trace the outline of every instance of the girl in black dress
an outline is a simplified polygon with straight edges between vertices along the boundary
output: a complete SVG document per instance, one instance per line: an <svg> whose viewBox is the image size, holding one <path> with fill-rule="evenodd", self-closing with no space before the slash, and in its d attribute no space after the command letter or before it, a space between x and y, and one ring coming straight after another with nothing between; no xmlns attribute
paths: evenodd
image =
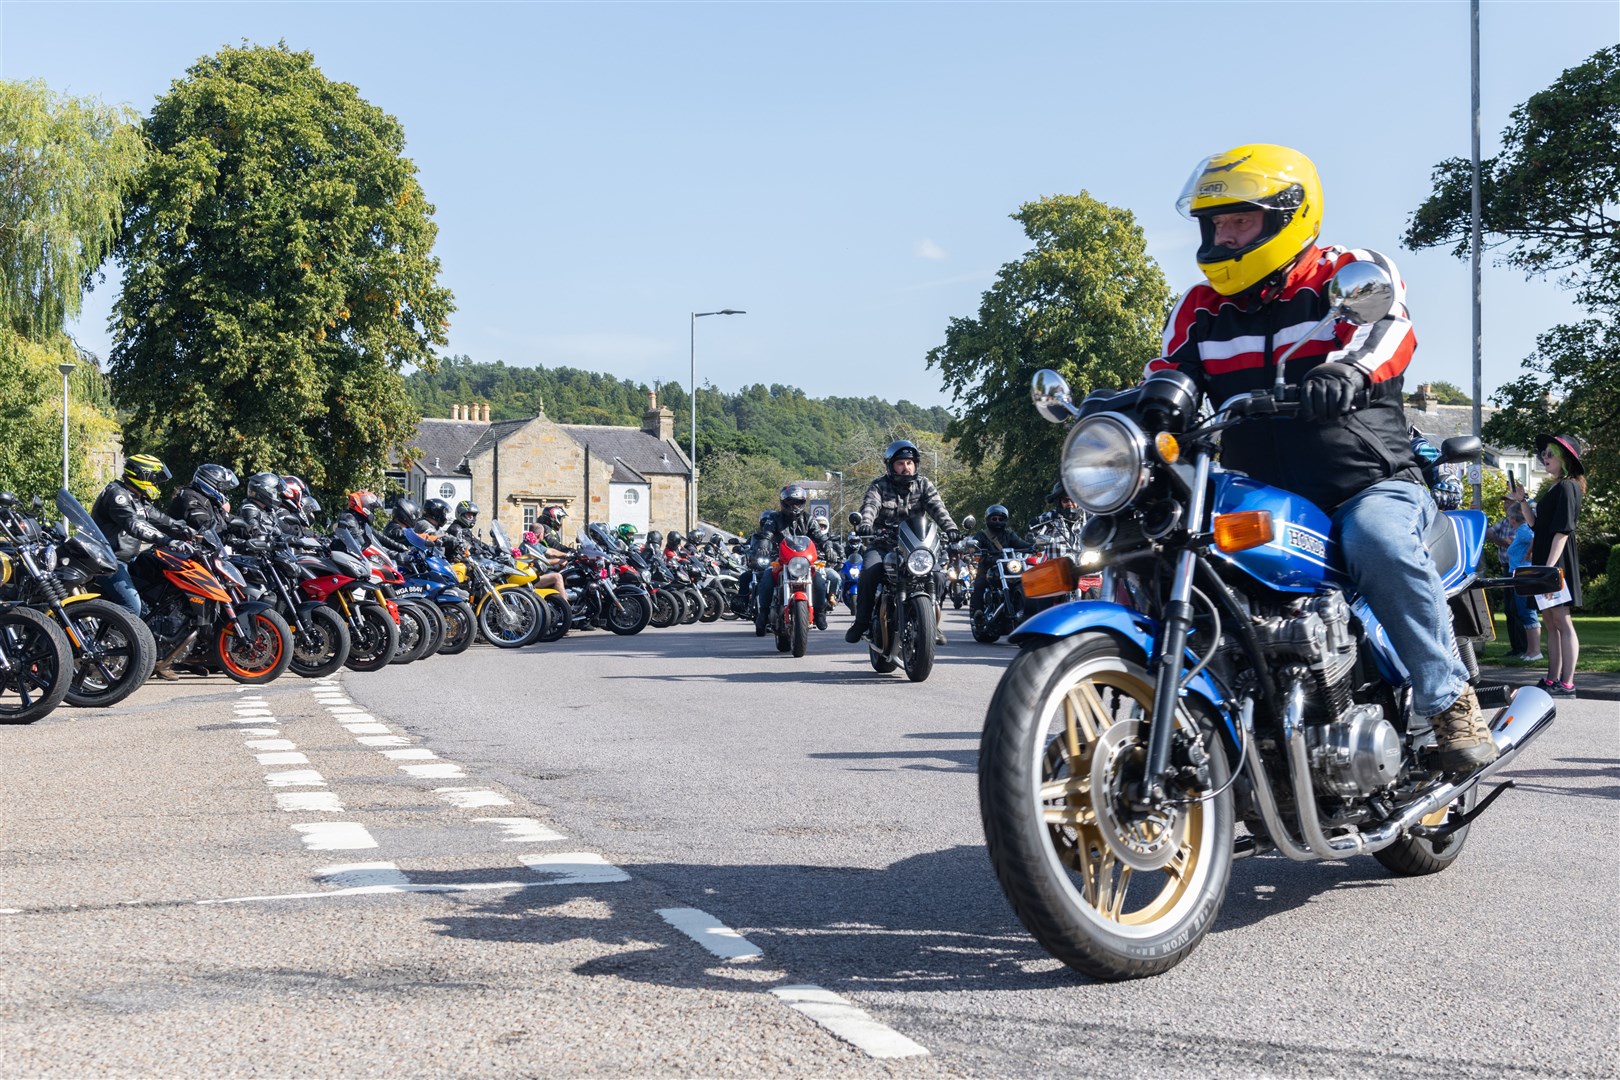
<svg viewBox="0 0 1620 1080"><path fill-rule="evenodd" d="M1575 436L1538 435L1537 452L1554 482L1532 508L1522 489L1519 499L1534 535L1528 562L1532 565L1561 567L1571 599L1541 611L1545 627L1544 651L1548 657L1549 673L1538 685L1553 696L1575 697L1574 674L1580 649L1572 621L1572 611L1582 603L1575 531L1586 483L1580 455L1584 448Z"/></svg>

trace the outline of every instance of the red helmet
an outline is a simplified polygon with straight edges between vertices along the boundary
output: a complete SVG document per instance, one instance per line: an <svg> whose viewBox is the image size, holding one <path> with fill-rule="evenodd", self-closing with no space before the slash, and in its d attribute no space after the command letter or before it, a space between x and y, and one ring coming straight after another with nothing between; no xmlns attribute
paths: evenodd
<svg viewBox="0 0 1620 1080"><path fill-rule="evenodd" d="M350 493L348 497L348 509L365 521L370 522L373 515L381 506L381 499L375 494L367 490L359 490Z"/></svg>

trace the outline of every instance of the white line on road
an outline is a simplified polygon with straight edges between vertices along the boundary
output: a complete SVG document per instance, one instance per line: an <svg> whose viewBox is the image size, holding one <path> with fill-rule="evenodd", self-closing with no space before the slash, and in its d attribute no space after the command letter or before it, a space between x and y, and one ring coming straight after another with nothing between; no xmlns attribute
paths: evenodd
<svg viewBox="0 0 1620 1080"><path fill-rule="evenodd" d="M331 822L327 823L299 824L291 827L299 834L309 850L359 850L379 847L363 824L351 822Z"/></svg>
<svg viewBox="0 0 1620 1080"><path fill-rule="evenodd" d="M293 900L320 899L348 896L409 893L450 893L495 890L515 890L542 887L554 882L535 882L505 881L494 882L431 884L379 885L301 893L196 900L191 902L200 905L225 904Z"/></svg>
<svg viewBox="0 0 1620 1080"><path fill-rule="evenodd" d="M597 884L630 880L630 874L610 864L602 856L592 853L576 852L572 853L553 853L519 856L536 874L547 875L544 885Z"/></svg>
<svg viewBox="0 0 1620 1080"><path fill-rule="evenodd" d="M771 992L791 1007L812 1020L832 1034L875 1058L890 1058L925 1056L930 1053L926 1048L876 1020L843 997L812 983L774 988Z"/></svg>
<svg viewBox="0 0 1620 1080"><path fill-rule="evenodd" d="M373 747L391 747L408 745L410 739L400 736L390 735L374 736L359 736L355 740L362 745Z"/></svg>
<svg viewBox="0 0 1620 1080"><path fill-rule="evenodd" d="M315 876L336 885L347 888L357 888L383 886L401 886L410 884L408 878L393 862L372 862L368 863L337 865L315 870Z"/></svg>
<svg viewBox="0 0 1620 1080"><path fill-rule="evenodd" d="M246 746L251 749L261 751L275 751L296 750L296 744L290 740L277 738L260 738L246 740Z"/></svg>
<svg viewBox="0 0 1620 1080"><path fill-rule="evenodd" d="M482 807L511 805L511 800L491 790L455 787L435 788L435 792L451 804L459 808L469 809Z"/></svg>
<svg viewBox="0 0 1620 1080"><path fill-rule="evenodd" d="M323 791L299 792L276 793L274 797L280 810L290 812L343 812L345 808L335 793Z"/></svg>
<svg viewBox="0 0 1620 1080"><path fill-rule="evenodd" d="M505 834L501 838L503 842L549 842L567 839L564 835L533 819L520 817L510 818L481 817L472 819L476 823L487 823L496 825Z"/></svg>
<svg viewBox="0 0 1620 1080"><path fill-rule="evenodd" d="M435 753L425 748L408 748L406 749L387 749L379 751L383 756L391 760L430 760L438 758Z"/></svg>
<svg viewBox="0 0 1620 1080"><path fill-rule="evenodd" d="M302 752L273 752L256 754L257 761L262 765L281 765L310 764L308 759Z"/></svg>
<svg viewBox="0 0 1620 1080"><path fill-rule="evenodd" d="M319 772L312 770L293 770L285 772L267 774L265 778L268 784L272 787L305 786L325 786L326 782Z"/></svg>
<svg viewBox="0 0 1620 1080"><path fill-rule="evenodd" d="M242 729L242 734L251 736L268 737L279 735L279 728L262 728L248 728Z"/></svg>
<svg viewBox="0 0 1620 1080"><path fill-rule="evenodd" d="M460 765L448 762L437 763L416 765L400 765L400 769L415 778L467 778Z"/></svg>
<svg viewBox="0 0 1620 1080"><path fill-rule="evenodd" d="M748 959L762 956L762 951L733 929L725 925L713 916L699 909L691 908L670 908L656 911L663 919L714 955L723 959Z"/></svg>
<svg viewBox="0 0 1620 1080"><path fill-rule="evenodd" d="M389 728L385 724L374 722L357 722L353 723L345 722L342 726L352 734L390 734Z"/></svg>

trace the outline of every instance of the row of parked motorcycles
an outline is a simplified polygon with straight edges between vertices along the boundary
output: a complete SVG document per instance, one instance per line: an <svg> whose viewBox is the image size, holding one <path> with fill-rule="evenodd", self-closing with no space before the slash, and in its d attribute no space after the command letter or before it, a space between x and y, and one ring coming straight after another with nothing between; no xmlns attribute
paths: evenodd
<svg viewBox="0 0 1620 1080"><path fill-rule="evenodd" d="M636 634L647 628L735 617L736 560L714 546L681 552L640 552L602 524L589 525L560 568L564 589L539 586L543 562L513 545L498 522L490 527L488 544L460 542L403 530L408 551L393 556L343 528L328 536L296 536L276 531L227 541L214 531L148 548L128 567L145 609L143 617L100 592L95 580L119 569L113 546L78 500L65 487L56 493L54 522L40 499L27 506L10 493L0 493L0 723L27 725L62 705L109 707L133 694L157 670L221 675L239 683L259 686L290 672L306 678L322 678L342 668L363 672L466 651L477 639L507 650L556 641L572 630Z"/></svg>

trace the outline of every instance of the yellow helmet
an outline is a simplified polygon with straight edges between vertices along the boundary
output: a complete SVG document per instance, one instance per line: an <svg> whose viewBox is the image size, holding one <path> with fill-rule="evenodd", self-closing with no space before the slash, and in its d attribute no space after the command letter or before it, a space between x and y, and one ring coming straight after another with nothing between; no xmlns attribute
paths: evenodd
<svg viewBox="0 0 1620 1080"><path fill-rule="evenodd" d="M1315 165L1300 152L1277 145L1250 144L1207 158L1196 167L1178 199L1177 210L1200 224L1202 237L1196 259L1212 287L1222 295L1235 296L1260 284L1276 272L1289 266L1319 236L1322 211L1322 191ZM1263 230L1254 241L1236 250L1214 244L1214 216L1251 210L1264 211Z"/></svg>
<svg viewBox="0 0 1620 1080"><path fill-rule="evenodd" d="M123 482L139 490L148 498L155 501L160 495L158 484L168 481L171 477L170 472L161 460L152 455L138 454L127 458L122 476Z"/></svg>

